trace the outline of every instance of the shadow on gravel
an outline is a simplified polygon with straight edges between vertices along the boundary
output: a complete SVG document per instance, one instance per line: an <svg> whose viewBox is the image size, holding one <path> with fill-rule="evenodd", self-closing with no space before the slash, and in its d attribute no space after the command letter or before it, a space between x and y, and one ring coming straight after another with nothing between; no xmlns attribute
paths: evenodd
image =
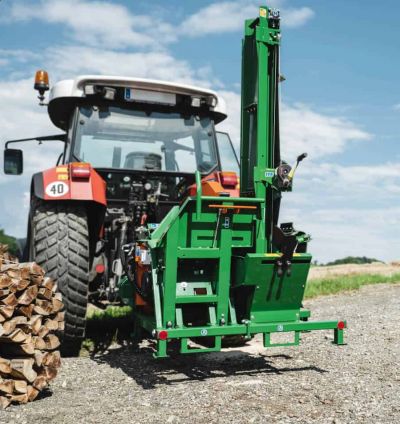
<svg viewBox="0 0 400 424"><path fill-rule="evenodd" d="M94 356L91 359L98 363L105 363L114 368L119 368L127 375L135 380L137 384L146 389L153 389L160 385L170 385L193 381L203 381L208 379L242 375L253 376L264 374L280 374L297 372L312 371L319 373L324 373L329 371L313 366L295 367L290 366L278 367L272 364L273 359L284 360L293 360L289 355L275 355L267 356L250 354L246 352L236 351L221 352L217 355L204 353L169 358L160 360L154 359L152 355L153 350L149 348L141 348L139 352L130 348L122 347L106 353Z"/></svg>

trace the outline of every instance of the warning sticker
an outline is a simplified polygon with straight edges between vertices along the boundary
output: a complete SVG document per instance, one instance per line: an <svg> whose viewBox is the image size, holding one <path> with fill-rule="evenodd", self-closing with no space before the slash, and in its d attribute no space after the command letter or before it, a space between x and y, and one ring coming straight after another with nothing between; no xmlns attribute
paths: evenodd
<svg viewBox="0 0 400 424"><path fill-rule="evenodd" d="M267 9L265 8L260 8L259 15L261 17L266 18L267 16Z"/></svg>
<svg viewBox="0 0 400 424"><path fill-rule="evenodd" d="M61 197L67 194L69 190L69 186L65 183L60 181L56 181L47 185L45 191L46 195L50 197L56 198Z"/></svg>

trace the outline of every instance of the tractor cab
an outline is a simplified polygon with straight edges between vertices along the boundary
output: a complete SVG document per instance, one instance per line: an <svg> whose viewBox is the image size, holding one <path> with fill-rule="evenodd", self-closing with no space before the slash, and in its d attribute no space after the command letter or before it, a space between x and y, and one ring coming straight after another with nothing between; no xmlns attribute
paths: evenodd
<svg viewBox="0 0 400 424"><path fill-rule="evenodd" d="M106 198L110 207L119 207L127 203L133 187L138 191L157 197L157 216L153 219L158 223L172 206L182 201L195 182L195 171L199 171L203 177L221 182L221 171L238 172L239 168L237 157L228 134L216 132L215 125L227 118L224 100L213 91L182 84L174 84L155 80L102 76L81 76L73 80L60 81L50 89L48 112L52 123L65 132L65 147L59 159L59 165L78 163L90 164L106 183ZM38 70L34 87L39 91L42 103L44 99L44 93L49 88L47 73ZM15 149L8 149L10 158L6 163L22 159L22 153L17 155ZM220 186L220 192L226 192L226 187Z"/></svg>

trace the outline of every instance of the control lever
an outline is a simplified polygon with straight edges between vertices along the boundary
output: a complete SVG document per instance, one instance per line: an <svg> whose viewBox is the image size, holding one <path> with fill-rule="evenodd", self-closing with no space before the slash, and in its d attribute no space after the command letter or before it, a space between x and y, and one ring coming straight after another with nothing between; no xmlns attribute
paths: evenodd
<svg viewBox="0 0 400 424"><path fill-rule="evenodd" d="M295 172L300 162L308 156L308 154L306 153L301 153L297 158L295 166L293 166L288 175L287 178L291 181L293 180Z"/></svg>

